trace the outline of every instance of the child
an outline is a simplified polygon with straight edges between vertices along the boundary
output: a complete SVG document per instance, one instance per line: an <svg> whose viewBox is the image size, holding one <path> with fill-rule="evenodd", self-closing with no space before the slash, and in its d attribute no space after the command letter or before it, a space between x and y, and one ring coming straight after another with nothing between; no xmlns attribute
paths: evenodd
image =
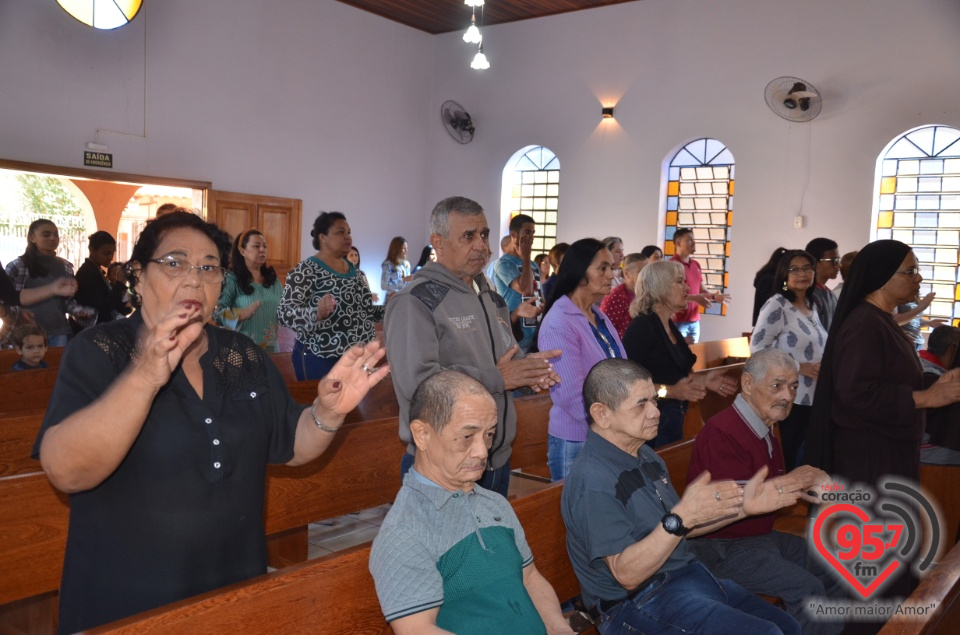
<svg viewBox="0 0 960 635"><path fill-rule="evenodd" d="M49 368L48 364L43 359L48 347L47 335L43 329L36 325L21 325L14 329L11 336L20 359L11 367L11 371L29 370L43 368Z"/></svg>

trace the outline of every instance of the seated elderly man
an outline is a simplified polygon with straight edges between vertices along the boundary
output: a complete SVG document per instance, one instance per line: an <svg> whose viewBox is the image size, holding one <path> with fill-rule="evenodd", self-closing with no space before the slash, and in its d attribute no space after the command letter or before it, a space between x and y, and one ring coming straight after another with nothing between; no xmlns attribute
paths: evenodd
<svg viewBox="0 0 960 635"><path fill-rule="evenodd" d="M691 550L716 576L730 579L752 592L780 597L788 613L800 623L805 635L815 634L830 635L843 631L843 622L815 621L803 610L810 598L846 598L838 580L824 569L812 555L804 538L773 530L774 514L766 514L739 521L688 543ZM773 476L785 474L784 459L780 444L773 434L772 426L787 417L795 400L798 383L798 363L783 350L765 349L756 352L746 363L741 381L743 389L732 405L710 418L696 438L688 473L690 480L707 471L715 479L746 480L759 469L766 467ZM819 485L831 479L826 473L810 466L799 466L788 474L800 482L805 490L819 490Z"/></svg>
<svg viewBox="0 0 960 635"><path fill-rule="evenodd" d="M656 391L649 372L630 360L606 359L593 366L582 388L591 423L587 438L566 479L562 497L562 514L567 530L567 547L586 604L599 613L598 631L605 635L625 633L695 632L708 635L738 633L763 634L800 633L800 627L792 617L729 580L715 578L691 553L685 535L697 536L720 528L749 515L766 513L797 501L801 484L788 475L765 481L767 470L762 468L742 485L732 481L715 481L706 473L689 483L681 498L673 488L664 462L646 443L657 435L659 413L656 407Z"/></svg>
<svg viewBox="0 0 960 635"><path fill-rule="evenodd" d="M457 371L442 371L423 381L413 394L410 412L412 437L417 449L414 465L405 476L404 483L373 544L369 564L384 615L396 634L471 633L495 634L574 633L563 617L555 591L536 569L523 530L509 503L500 495L475 485L482 475L498 421L497 404L481 383Z"/></svg>
<svg viewBox="0 0 960 635"><path fill-rule="evenodd" d="M945 465L960 465L960 430L956 424L960 417L960 403L954 403L944 407L927 409L925 431L921 448L921 463ZM930 385L951 369L957 367L958 355L960 351L960 329L944 324L933 329L927 341L927 349L919 352L923 372L925 385Z"/></svg>

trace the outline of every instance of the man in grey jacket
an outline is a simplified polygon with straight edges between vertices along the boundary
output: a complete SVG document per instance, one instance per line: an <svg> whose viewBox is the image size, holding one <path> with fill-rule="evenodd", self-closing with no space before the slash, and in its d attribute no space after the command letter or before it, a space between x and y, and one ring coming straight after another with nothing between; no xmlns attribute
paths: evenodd
<svg viewBox="0 0 960 635"><path fill-rule="evenodd" d="M550 389L559 379L548 360L561 351L546 351L525 356L520 352L511 330L510 314L502 297L490 288L482 272L490 254L488 224L481 205L464 197L450 197L437 204L430 217L431 243L437 252L437 262L425 265L404 289L391 298L385 315L385 334L394 387L400 407L400 437L409 447L400 469L403 475L412 464L415 450L410 431L409 409L413 393L423 380L444 369L457 370L479 381L494 396L499 417L484 476L478 483L483 487L506 496L509 482L511 445L516 434L517 420L510 392L525 385L537 391Z"/></svg>

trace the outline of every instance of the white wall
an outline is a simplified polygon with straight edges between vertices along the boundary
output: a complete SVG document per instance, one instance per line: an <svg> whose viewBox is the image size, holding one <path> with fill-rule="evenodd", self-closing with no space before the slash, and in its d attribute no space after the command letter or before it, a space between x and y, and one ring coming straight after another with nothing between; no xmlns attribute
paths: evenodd
<svg viewBox="0 0 960 635"><path fill-rule="evenodd" d="M453 193L471 196L486 206L493 226L499 213L501 170L512 153L526 144L546 144L562 162L560 239L570 241L586 236L621 235L629 252L658 239L661 161L685 141L704 136L719 138L735 154L737 171L730 287L734 300L726 318L706 316L703 330L707 339L735 336L749 328L754 274L776 246L800 247L821 234L836 239L843 253L869 241L875 159L892 137L921 124L942 123L960 127L960 38L960 5L952 0L806 0L802 2L773 0L644 0L484 29L485 51L492 67L481 74L468 68L473 51L456 33L436 37L433 104L454 98L469 110L478 128L473 143L463 147L448 138L438 121L432 123L430 145L432 158L427 198L431 202ZM800 76L815 85L824 95L823 113L811 124L794 124L776 117L766 106L762 93L768 81L783 75ZM616 123L601 124L601 103L616 102ZM792 229L805 187L802 212L809 220L804 230Z"/></svg>
<svg viewBox="0 0 960 635"><path fill-rule="evenodd" d="M394 234L407 235L413 254L426 242L424 189L429 169L427 135L433 48L432 36L330 0L274 0L262 2L167 0L146 3L133 23L116 31L96 31L77 22L51 1L0 0L0 158L80 168L86 141L109 144L116 172L211 181L216 189L300 198L304 204L302 254L313 253L308 232L319 209L345 211L372 284L379 283L379 265Z"/></svg>
<svg viewBox="0 0 960 635"><path fill-rule="evenodd" d="M819 234L836 238L845 252L869 240L874 161L887 142L907 129L932 122L960 126L960 38L960 5L953 0L724 0L647 0L486 28L485 50L493 68L481 73L468 68L474 51L454 33L434 37L331 0L277 0L241 3L222 0L148 2L132 25L114 32L97 32L74 21L53 2L0 1L0 157L79 168L85 143L96 139L111 146L117 171L211 181L217 189L295 197L304 199L304 253L310 253L309 226L320 208L346 211L372 283L379 280L378 267L392 235L406 235L414 257L427 239L427 212L437 200L453 194L473 197L487 207L492 226L497 225L503 163L524 144L546 144L562 162L560 239L569 241L588 235L620 234L632 250L658 238L661 160L686 140L709 135L725 142L738 160L730 286L735 299L726 318L706 317L706 338L732 337L749 326L753 274L777 245L800 246ZM766 82L783 74L804 77L824 93L824 112L812 124L791 124L770 113L762 98ZM469 110L478 128L474 142L463 146L449 138L440 123L439 105L454 98ZM616 102L616 122L600 124L600 102ZM805 188L806 229L791 228ZM130 134L96 134L98 128Z"/></svg>

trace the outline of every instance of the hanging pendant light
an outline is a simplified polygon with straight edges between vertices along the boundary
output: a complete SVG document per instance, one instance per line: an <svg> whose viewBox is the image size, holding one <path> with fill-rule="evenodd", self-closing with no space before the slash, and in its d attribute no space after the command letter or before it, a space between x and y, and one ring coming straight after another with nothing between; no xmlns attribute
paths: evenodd
<svg viewBox="0 0 960 635"><path fill-rule="evenodd" d="M485 70L490 68L490 65L483 51L482 41L478 47L478 51L471 64L471 68L478 70Z"/></svg>
<svg viewBox="0 0 960 635"><path fill-rule="evenodd" d="M475 21L475 15L471 15L471 25L463 36L463 40L468 43L474 44L478 44L481 42L482 38L480 31L477 27Z"/></svg>
<svg viewBox="0 0 960 635"><path fill-rule="evenodd" d="M479 6L483 6L485 2L485 0L464 0L464 3L468 6L475 7Z"/></svg>

